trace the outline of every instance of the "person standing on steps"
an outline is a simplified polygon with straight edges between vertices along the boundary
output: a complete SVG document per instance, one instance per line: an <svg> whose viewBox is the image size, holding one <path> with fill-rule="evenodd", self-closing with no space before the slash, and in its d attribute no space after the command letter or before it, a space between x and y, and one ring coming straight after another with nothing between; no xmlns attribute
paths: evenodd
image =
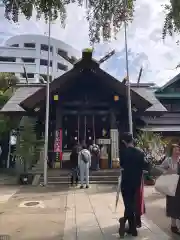
<svg viewBox="0 0 180 240"><path fill-rule="evenodd" d="M70 160L72 169L71 174L71 185L73 186L75 182L77 186L78 184L78 177L79 173L78 164L78 145L76 144L73 148L70 156Z"/></svg>
<svg viewBox="0 0 180 240"><path fill-rule="evenodd" d="M78 158L78 163L80 171L80 180L81 184L80 188L83 188L84 186L84 181L85 179L86 187L87 188L89 188L89 169L91 165L91 156L90 152L87 148L85 144L82 145L82 149L79 153Z"/></svg>
<svg viewBox="0 0 180 240"><path fill-rule="evenodd" d="M123 133L122 141L124 145L124 147L121 153L120 154L120 163L123 170L122 169L121 191L125 209L123 218L120 218L120 224L119 233L120 237L124 237L126 231L125 226L126 220L128 220L129 226L128 233L132 235L133 236L138 236L136 221L136 198L138 190L141 188L143 170L147 165L146 161L145 160L144 153L139 149L134 147L134 141L132 135L129 133L125 133L124 135Z"/></svg>
<svg viewBox="0 0 180 240"><path fill-rule="evenodd" d="M100 156L100 149L98 145L94 144L93 144L90 149L92 161L92 167L91 165L92 170L94 170L98 171L100 168L99 164Z"/></svg>

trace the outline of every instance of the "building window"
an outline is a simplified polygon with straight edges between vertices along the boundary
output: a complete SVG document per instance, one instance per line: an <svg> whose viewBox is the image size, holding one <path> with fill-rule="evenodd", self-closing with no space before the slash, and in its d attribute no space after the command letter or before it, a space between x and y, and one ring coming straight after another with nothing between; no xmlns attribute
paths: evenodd
<svg viewBox="0 0 180 240"><path fill-rule="evenodd" d="M35 59L33 58L22 58L22 61L25 63L35 63Z"/></svg>
<svg viewBox="0 0 180 240"><path fill-rule="evenodd" d="M12 45L10 46L12 47L19 47L19 44L14 44Z"/></svg>
<svg viewBox="0 0 180 240"><path fill-rule="evenodd" d="M40 59L40 65L43 66L48 66L48 60L42 59ZM52 67L52 61L50 61L50 67Z"/></svg>
<svg viewBox="0 0 180 240"><path fill-rule="evenodd" d="M24 43L24 47L27 48L35 48L35 43Z"/></svg>
<svg viewBox="0 0 180 240"><path fill-rule="evenodd" d="M68 56L67 52L63 50L58 48L57 53L59 55L63 57L63 56L67 57Z"/></svg>
<svg viewBox="0 0 180 240"><path fill-rule="evenodd" d="M27 73L27 78L34 78L34 73ZM25 73L21 73L21 77L24 78L26 78L26 74Z"/></svg>
<svg viewBox="0 0 180 240"><path fill-rule="evenodd" d="M0 62L16 62L16 58L12 57L0 57Z"/></svg>
<svg viewBox="0 0 180 240"><path fill-rule="evenodd" d="M67 66L63 64L58 62L57 65L57 69L64 70L62 71L67 71L68 70L68 66Z"/></svg>
<svg viewBox="0 0 180 240"><path fill-rule="evenodd" d="M48 45L42 44L41 45L41 51L48 51ZM52 52L53 51L53 47L51 46L50 48L50 52Z"/></svg>

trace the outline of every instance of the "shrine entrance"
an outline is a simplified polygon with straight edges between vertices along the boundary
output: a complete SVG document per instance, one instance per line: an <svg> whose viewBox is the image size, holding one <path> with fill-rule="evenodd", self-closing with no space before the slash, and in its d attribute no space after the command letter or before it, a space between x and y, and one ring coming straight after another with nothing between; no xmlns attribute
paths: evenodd
<svg viewBox="0 0 180 240"><path fill-rule="evenodd" d="M85 142L88 146L98 141L98 139L107 138L111 137L110 136L110 123L108 114L102 113L103 114L98 113L94 114L90 113L82 113L84 112L77 114L70 114L70 113L63 116L63 120L62 124L63 128L63 150L71 150L73 147L75 143L80 143Z"/></svg>

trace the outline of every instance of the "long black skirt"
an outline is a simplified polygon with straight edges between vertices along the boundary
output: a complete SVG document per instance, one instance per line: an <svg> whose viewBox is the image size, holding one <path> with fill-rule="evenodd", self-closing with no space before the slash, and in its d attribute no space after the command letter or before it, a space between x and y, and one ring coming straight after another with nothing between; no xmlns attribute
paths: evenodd
<svg viewBox="0 0 180 240"><path fill-rule="evenodd" d="M175 197L167 196L166 199L166 212L167 216L175 219L180 219L180 178L177 186L176 196Z"/></svg>

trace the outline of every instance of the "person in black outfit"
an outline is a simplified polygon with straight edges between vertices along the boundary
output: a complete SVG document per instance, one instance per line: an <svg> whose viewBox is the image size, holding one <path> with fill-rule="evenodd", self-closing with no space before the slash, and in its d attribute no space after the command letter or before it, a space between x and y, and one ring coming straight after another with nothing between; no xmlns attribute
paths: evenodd
<svg viewBox="0 0 180 240"><path fill-rule="evenodd" d="M132 134L128 133L125 133L122 138L122 148L123 148L120 154L120 163L123 170L122 169L121 191L125 209L124 213L124 217L120 219L120 226L119 231L120 237L124 237L125 233L125 226L126 220L128 220L129 226L129 228L128 233L132 235L133 236L137 236L138 234L136 226L136 194L141 185L143 170L143 169L147 167L147 163L145 161L144 153L139 149L134 147ZM124 143L124 148L123 146Z"/></svg>
<svg viewBox="0 0 180 240"><path fill-rule="evenodd" d="M75 145L72 150L70 157L71 167L72 167L71 180L71 185L74 185L75 181L77 186L78 182L78 169L79 171L78 166L78 154L79 150L78 145Z"/></svg>

